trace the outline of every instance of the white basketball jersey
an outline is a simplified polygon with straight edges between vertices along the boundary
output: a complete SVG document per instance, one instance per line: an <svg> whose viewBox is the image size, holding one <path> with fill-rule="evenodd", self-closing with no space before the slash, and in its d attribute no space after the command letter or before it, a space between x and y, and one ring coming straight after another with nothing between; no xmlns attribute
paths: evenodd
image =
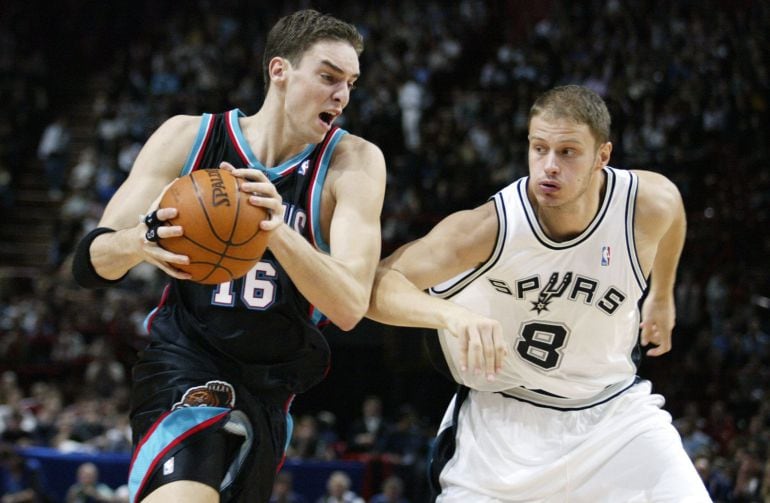
<svg viewBox="0 0 770 503"><path fill-rule="evenodd" d="M431 294L447 299L500 322L509 351L501 371L492 382L470 371L460 372L458 339L444 331L439 332L441 345L453 376L459 383L483 391L501 391L519 398L549 405L579 406L602 401L634 383L636 368L631 356L638 340L640 316L637 304L647 285L637 257L633 233L634 212L638 178L633 173L606 167L606 191L596 216L584 232L569 241L555 242L547 237L540 226L527 195L528 177L521 178L493 196L499 222L497 242L490 258L478 267L431 289Z"/></svg>

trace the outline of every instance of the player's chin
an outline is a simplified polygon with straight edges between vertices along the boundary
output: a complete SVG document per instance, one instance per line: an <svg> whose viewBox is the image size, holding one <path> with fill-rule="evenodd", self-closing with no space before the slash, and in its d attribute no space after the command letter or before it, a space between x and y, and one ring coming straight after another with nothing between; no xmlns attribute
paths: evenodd
<svg viewBox="0 0 770 503"><path fill-rule="evenodd" d="M551 208L557 208L565 203L561 199L553 195L537 194L536 196L537 202L540 207Z"/></svg>

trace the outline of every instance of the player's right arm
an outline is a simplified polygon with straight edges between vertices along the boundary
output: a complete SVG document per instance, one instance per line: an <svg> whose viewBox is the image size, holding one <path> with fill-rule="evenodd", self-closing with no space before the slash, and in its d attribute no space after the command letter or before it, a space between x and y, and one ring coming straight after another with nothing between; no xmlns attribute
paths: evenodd
<svg viewBox="0 0 770 503"><path fill-rule="evenodd" d="M145 239L146 226L140 216L156 208L165 187L178 176L187 158L200 124L200 116L176 116L169 119L156 130L142 148L127 178L109 201L98 225L116 230L97 236L90 245L90 259L96 274L107 280L114 280L122 277L133 267L143 261L152 263L174 277L184 279L189 276L173 267L173 263L186 263L187 257L174 254ZM162 238L181 235L183 230L177 226L162 226L157 233ZM158 211L158 218L163 221L176 216L176 209L166 208Z"/></svg>
<svg viewBox="0 0 770 503"><path fill-rule="evenodd" d="M498 221L494 203L491 201L475 209L457 212L444 219L425 236L401 247L379 263L367 316L379 322L400 326L445 329L460 339L464 362L460 362L461 370L471 369L477 372L484 371L490 379L500 369L507 352L499 322L479 315L447 300L431 296L425 290L478 266L491 256L498 234Z"/></svg>

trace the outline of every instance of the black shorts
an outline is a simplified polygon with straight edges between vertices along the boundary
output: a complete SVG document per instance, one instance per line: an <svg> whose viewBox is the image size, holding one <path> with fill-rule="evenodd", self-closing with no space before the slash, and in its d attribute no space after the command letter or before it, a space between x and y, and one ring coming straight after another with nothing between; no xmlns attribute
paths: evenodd
<svg viewBox="0 0 770 503"><path fill-rule="evenodd" d="M227 433L224 428L215 429L209 428L193 436L188 440L181 443L178 448L170 450L161 456L157 464L159 468L150 472L150 476L142 490L143 495L149 494L157 488L174 481L189 480L200 482L219 491L227 473L232 461L236 459L240 448L247 439Z"/></svg>
<svg viewBox="0 0 770 503"><path fill-rule="evenodd" d="M203 483L220 492L222 502L267 502L271 494L274 478L282 463L289 434L287 422L288 407L293 395L286 391L267 390L258 394L251 393L225 370L216 368L210 361L184 359L158 350L151 350L144 353L133 373L131 424L135 443L129 478L129 488L133 501L139 501L160 486L174 481L189 480Z"/></svg>

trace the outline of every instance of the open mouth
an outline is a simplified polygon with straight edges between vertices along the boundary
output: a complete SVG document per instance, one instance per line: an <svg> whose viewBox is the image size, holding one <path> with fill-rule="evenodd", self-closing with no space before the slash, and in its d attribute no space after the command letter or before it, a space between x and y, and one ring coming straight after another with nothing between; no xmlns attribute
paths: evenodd
<svg viewBox="0 0 770 503"><path fill-rule="evenodd" d="M333 121L335 116L330 113L326 112L321 112L323 113L319 114L319 118L326 124L330 126Z"/></svg>

